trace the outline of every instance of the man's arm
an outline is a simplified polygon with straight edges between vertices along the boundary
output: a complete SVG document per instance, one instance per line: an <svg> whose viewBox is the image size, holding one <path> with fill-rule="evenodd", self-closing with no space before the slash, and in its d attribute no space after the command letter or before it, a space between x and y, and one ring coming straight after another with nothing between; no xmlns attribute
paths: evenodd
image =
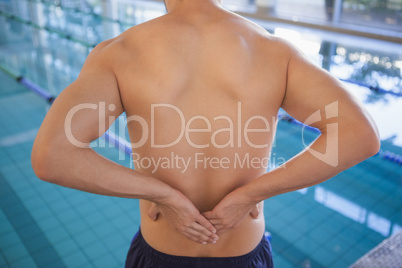
<svg viewBox="0 0 402 268"><path fill-rule="evenodd" d="M319 129L322 133L317 140L313 142L311 146L285 163L285 167L274 170L255 180L245 187L249 196L256 201L260 201L276 195L310 186L320 183L372 156L378 152L380 147L380 141L378 131L372 118L366 110L347 90L344 85L334 78L330 74L311 63L298 51L294 49L288 65L288 76L286 93L281 107L297 120L307 123L311 121L310 125ZM320 114L320 121L313 117L318 110ZM314 154L310 151L320 152L321 155Z"/></svg>
<svg viewBox="0 0 402 268"><path fill-rule="evenodd" d="M215 229L208 220L204 218L190 201L183 194L157 179L120 165L101 156L89 147L89 143L99 138L120 114L124 111L120 96L117 80L110 64L113 60L113 52L112 41L106 41L97 46L89 55L77 80L70 85L56 98L42 124L35 140L32 152L32 165L35 172L40 179L67 187L97 194L120 197L144 199L159 204L171 225L189 238L197 242L213 242L216 235L212 233Z"/></svg>
<svg viewBox="0 0 402 268"><path fill-rule="evenodd" d="M284 166L267 173L234 191L224 198L211 213L204 214L217 228L220 233L228 229L236 227L242 218L254 208L256 203L277 195L318 184L332 177L343 170L353 166L378 152L380 145L379 135L373 120L367 112L347 91L343 84L321 69L312 64L297 50L289 46L291 50L288 66L288 73L286 93L281 107L296 119L319 129L322 134L307 148L284 164Z"/></svg>

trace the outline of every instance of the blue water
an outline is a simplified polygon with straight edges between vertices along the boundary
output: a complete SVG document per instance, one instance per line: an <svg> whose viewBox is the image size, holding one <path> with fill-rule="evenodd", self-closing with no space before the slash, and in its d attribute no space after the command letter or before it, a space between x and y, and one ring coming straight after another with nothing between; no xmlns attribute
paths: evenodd
<svg viewBox="0 0 402 268"><path fill-rule="evenodd" d="M48 103L18 83L5 73L0 71L0 105L3 115L0 122L0 267L122 267L131 240L139 225L138 201L119 198L99 196L57 186L38 180L33 173L30 161L30 153L35 135L49 107ZM383 240L402 229L402 167L377 155L319 185L268 199L265 206L266 228L272 235L272 243L276 267L346 267ZM90 8L80 5L80 11L25 0L13 2L0 2L0 22L7 26L0 34L0 66L16 74L25 76L55 96L76 78L85 59L94 44L119 33L132 25L162 14L164 10L160 3L145 4L136 9L120 1L120 21L111 21L103 17L95 16L89 13L103 14L101 7ZM271 32L295 42L317 64L329 70L338 77L353 82L347 84L353 94L364 103L378 124L382 139L382 150L402 155L402 126L399 118L402 113L402 98L395 95L401 92L402 49L400 45L342 35L331 34L280 25L263 25ZM303 149L300 126L281 120L279 124L274 152L275 156L288 159ZM103 155L125 166L130 166L129 158L115 148L96 149ZM27 6L43 12L40 19L25 11ZM312 140L318 134L305 130L305 139ZM367 87L394 92L382 95ZM23 20L35 22L41 29L34 29ZM23 22L8 17L11 13L22 18Z"/></svg>

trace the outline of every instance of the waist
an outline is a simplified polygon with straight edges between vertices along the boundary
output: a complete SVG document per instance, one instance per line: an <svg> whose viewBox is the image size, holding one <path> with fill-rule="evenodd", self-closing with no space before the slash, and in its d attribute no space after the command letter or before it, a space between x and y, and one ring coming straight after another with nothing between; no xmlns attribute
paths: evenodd
<svg viewBox="0 0 402 268"><path fill-rule="evenodd" d="M151 257L153 265L148 266L158 266L155 264L160 264L161 267L234 267L249 267L250 262L251 263L255 264L256 260L261 263L268 262L272 259L271 247L268 239L264 234L261 240L254 249L247 253L239 256L229 257L198 257L178 256L166 254L155 249L147 243L143 237L141 229L140 229L135 236L130 248L135 247L139 254L140 254L144 257ZM257 267L273 267L267 265L265 266L261 265Z"/></svg>
<svg viewBox="0 0 402 268"><path fill-rule="evenodd" d="M265 226L264 217L261 208L261 213L257 219L254 219L248 215L244 218L238 227L219 235L219 240L214 244L202 245L190 240L180 233L170 227L167 221L163 217L158 217L158 221L152 221L147 214L150 202L141 200L140 204L141 214L141 232L146 242L153 248L158 251L169 255L195 257L227 257L240 256L251 252L260 242L265 230Z"/></svg>

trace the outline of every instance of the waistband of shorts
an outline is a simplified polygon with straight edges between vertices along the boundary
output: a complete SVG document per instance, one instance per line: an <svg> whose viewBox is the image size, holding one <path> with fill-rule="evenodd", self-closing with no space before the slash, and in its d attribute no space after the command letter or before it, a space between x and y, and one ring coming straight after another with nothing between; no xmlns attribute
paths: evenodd
<svg viewBox="0 0 402 268"><path fill-rule="evenodd" d="M269 243L264 235L259 243L253 250L248 253L239 256L225 257L194 257L182 256L170 255L159 251L150 246L145 240L142 235L140 229L136 235L138 243L140 243L140 247L153 257L157 259L162 262L171 264L176 265L190 265L195 262L207 265L210 263L216 265L221 263L222 265L227 264L240 265L243 263L247 263L263 250L263 243Z"/></svg>

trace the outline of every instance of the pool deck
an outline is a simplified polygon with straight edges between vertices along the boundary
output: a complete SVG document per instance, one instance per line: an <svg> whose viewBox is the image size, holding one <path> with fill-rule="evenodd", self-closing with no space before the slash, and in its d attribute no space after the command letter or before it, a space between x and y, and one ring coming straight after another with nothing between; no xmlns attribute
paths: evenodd
<svg viewBox="0 0 402 268"><path fill-rule="evenodd" d="M402 263L402 231L398 233L385 240L380 244L366 254L356 262L349 268L374 268L383 267L394 268L401 267Z"/></svg>

